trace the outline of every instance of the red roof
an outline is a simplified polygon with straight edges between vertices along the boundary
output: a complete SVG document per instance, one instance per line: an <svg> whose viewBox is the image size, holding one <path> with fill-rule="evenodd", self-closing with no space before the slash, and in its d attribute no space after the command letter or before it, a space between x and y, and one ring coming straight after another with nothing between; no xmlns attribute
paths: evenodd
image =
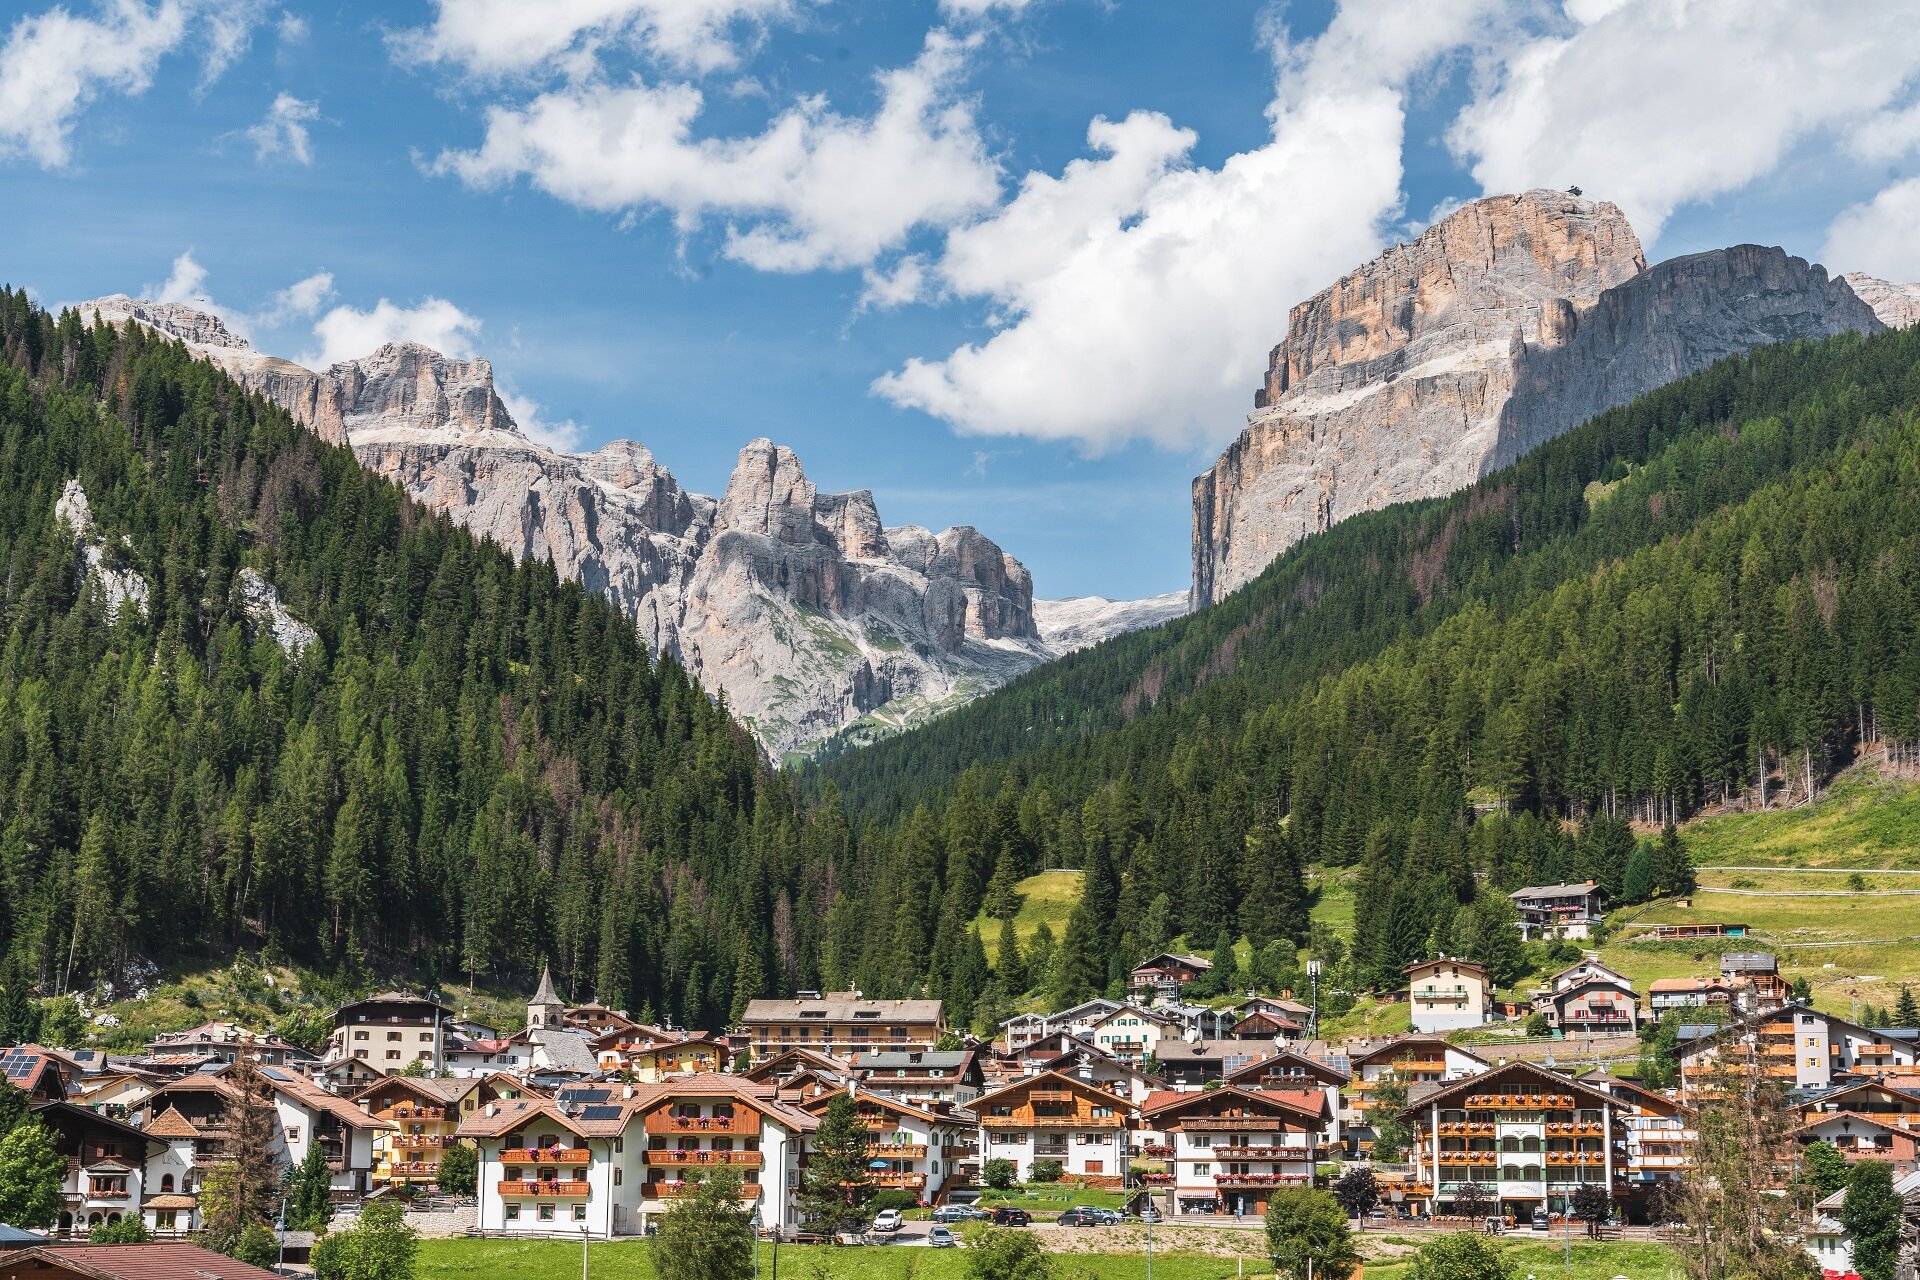
<svg viewBox="0 0 1920 1280"><path fill-rule="evenodd" d="M210 1280L273 1280L274 1273L187 1243L167 1242L161 1243L59 1247L38 1246L0 1256L0 1280L34 1277L78 1276L93 1280Z"/></svg>

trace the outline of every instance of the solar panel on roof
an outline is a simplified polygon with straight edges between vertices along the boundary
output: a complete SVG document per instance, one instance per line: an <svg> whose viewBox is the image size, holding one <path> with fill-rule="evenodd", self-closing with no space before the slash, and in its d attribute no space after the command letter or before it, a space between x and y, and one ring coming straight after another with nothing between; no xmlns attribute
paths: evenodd
<svg viewBox="0 0 1920 1280"><path fill-rule="evenodd" d="M622 1115L622 1108L615 1105L591 1105L584 1107L581 1114L583 1119L590 1121L597 1121L617 1119Z"/></svg>
<svg viewBox="0 0 1920 1280"><path fill-rule="evenodd" d="M598 1103L605 1102L611 1097L611 1091L606 1089L580 1089L566 1091L565 1098L568 1102L581 1103Z"/></svg>
<svg viewBox="0 0 1920 1280"><path fill-rule="evenodd" d="M259 1067L261 1074L270 1079L281 1082L289 1082L292 1077L272 1067Z"/></svg>

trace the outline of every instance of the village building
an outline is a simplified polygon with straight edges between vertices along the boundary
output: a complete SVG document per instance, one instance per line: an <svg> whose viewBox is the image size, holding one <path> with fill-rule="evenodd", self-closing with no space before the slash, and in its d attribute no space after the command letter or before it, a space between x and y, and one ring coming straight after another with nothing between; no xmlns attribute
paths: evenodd
<svg viewBox="0 0 1920 1280"><path fill-rule="evenodd" d="M1758 1074L1789 1089L1820 1091L1863 1080L1913 1073L1920 1054L1911 1032L1864 1028L1839 1017L1804 1006L1790 1005L1723 1025L1686 1025L1677 1029L1683 1095L1697 1091L1709 1082L1716 1064Z"/></svg>
<svg viewBox="0 0 1920 1280"><path fill-rule="evenodd" d="M749 1002L740 1023L748 1037L751 1055L755 1062L793 1048L812 1049L842 1057L878 1050L935 1049L947 1030L942 1003L937 1000L872 1000L850 992L803 996L796 999L756 999Z"/></svg>
<svg viewBox="0 0 1920 1280"><path fill-rule="evenodd" d="M684 1034L636 1024L605 1030L590 1041L600 1072L626 1073L637 1083L657 1083L672 1076L723 1071L730 1063L729 1047L723 1039L699 1033Z"/></svg>
<svg viewBox="0 0 1920 1280"><path fill-rule="evenodd" d="M185 1242L162 1241L136 1245L38 1245L0 1252L0 1280L213 1280L272 1280L276 1273Z"/></svg>
<svg viewBox="0 0 1920 1280"><path fill-rule="evenodd" d="M277 1165L298 1165L316 1143L324 1152L333 1190L360 1193L371 1190L375 1135L393 1126L364 1112L355 1104L279 1067L260 1067L274 1119L270 1154ZM146 1131L154 1134L157 1121L171 1110L179 1119L168 1121L169 1154L163 1157L177 1177L205 1169L218 1161L228 1136L227 1113L230 1104L238 1095L228 1075L231 1067L187 1077L158 1088L145 1102Z"/></svg>
<svg viewBox="0 0 1920 1280"><path fill-rule="evenodd" d="M1415 1128L1414 1158L1419 1185L1438 1214L1452 1213L1463 1184L1479 1185L1493 1211L1525 1221L1537 1208L1564 1215L1580 1185L1601 1185L1614 1199L1626 1188L1617 1181L1623 1171L1615 1156L1626 1135L1618 1120L1620 1105L1611 1095L1529 1062L1514 1062L1467 1078L1413 1087L1402 1117Z"/></svg>
<svg viewBox="0 0 1920 1280"><path fill-rule="evenodd" d="M1594 926L1603 921L1603 893L1592 880L1581 883L1525 887L1510 894L1518 912L1523 940L1546 938L1573 941L1590 939Z"/></svg>
<svg viewBox="0 0 1920 1280"><path fill-rule="evenodd" d="M942 1204L948 1191L978 1174L973 1145L978 1123L973 1113L925 1109L856 1086L851 1092L858 1120L866 1126L870 1184L878 1189L911 1191L925 1205ZM841 1091L818 1089L797 1104L819 1120Z"/></svg>
<svg viewBox="0 0 1920 1280"><path fill-rule="evenodd" d="M1334 1155L1323 1136L1329 1118L1326 1097L1317 1090L1251 1090L1225 1086L1201 1092L1166 1091L1152 1095L1142 1108L1142 1126L1155 1136L1155 1149L1169 1167L1171 1211L1182 1214L1213 1213L1247 1216L1263 1215L1275 1187L1313 1185L1317 1163Z"/></svg>
<svg viewBox="0 0 1920 1280"><path fill-rule="evenodd" d="M1374 1137L1373 1116L1382 1089L1390 1085L1411 1094L1416 1086L1464 1079L1489 1069L1487 1060L1437 1037L1417 1035L1362 1042L1349 1046L1347 1060L1351 1078L1347 1085L1340 1119L1343 1139L1353 1155L1370 1156Z"/></svg>
<svg viewBox="0 0 1920 1280"><path fill-rule="evenodd" d="M161 1034L151 1038L145 1046L148 1056L190 1054L231 1064L242 1051L250 1058L265 1065L303 1067L316 1061L318 1056L271 1033L254 1031L229 1021L211 1021L187 1030Z"/></svg>
<svg viewBox="0 0 1920 1280"><path fill-rule="evenodd" d="M1223 1084L1242 1089L1288 1093L1312 1090L1319 1092L1326 1101L1326 1120L1320 1136L1322 1144L1339 1149L1343 1140L1341 1124L1342 1091L1352 1080L1347 1073L1319 1060L1293 1050L1284 1050L1248 1064L1223 1078Z"/></svg>
<svg viewBox="0 0 1920 1280"><path fill-rule="evenodd" d="M1442 957L1409 965L1403 970L1407 978L1411 1027L1418 1033L1435 1033L1481 1026L1489 1020L1493 985L1484 966L1457 958Z"/></svg>
<svg viewBox="0 0 1920 1280"><path fill-rule="evenodd" d="M1089 1025L1081 1036L1092 1043L1105 1055L1137 1066L1157 1056L1158 1046L1164 1038L1178 1038L1183 1030L1180 1019L1131 1005L1122 1005Z"/></svg>
<svg viewBox="0 0 1920 1280"><path fill-rule="evenodd" d="M968 1048L948 1051L932 1050L881 1051L857 1055L846 1067L864 1087L876 1093L922 1108L961 1107L970 1105L985 1089L979 1049Z"/></svg>
<svg viewBox="0 0 1920 1280"><path fill-rule="evenodd" d="M47 1129L57 1152L67 1162L57 1226L59 1233L81 1232L141 1215L148 1157L161 1151L163 1144L129 1125L68 1101L51 1101L31 1106L30 1115Z"/></svg>
<svg viewBox="0 0 1920 1280"><path fill-rule="evenodd" d="M1211 970L1211 961L1201 957L1172 953L1160 953L1146 959L1129 973L1127 989L1129 996L1147 1005L1178 1001L1185 986Z"/></svg>
<svg viewBox="0 0 1920 1280"><path fill-rule="evenodd" d="M1660 1187L1677 1185L1692 1165L1694 1149L1698 1141L1697 1114L1692 1108L1631 1081L1596 1071L1580 1077L1580 1082L1610 1094L1618 1104L1616 1116L1625 1133L1623 1208L1637 1220L1646 1216Z"/></svg>
<svg viewBox="0 0 1920 1280"><path fill-rule="evenodd" d="M1161 1042L1155 1063L1157 1074L1173 1089L1200 1089L1218 1082L1249 1064L1274 1055L1277 1046L1274 1042L1233 1039L1170 1039Z"/></svg>
<svg viewBox="0 0 1920 1280"><path fill-rule="evenodd" d="M981 1097L976 1104L980 1134L977 1148L982 1165L997 1158L1013 1161L1018 1181L1029 1181L1036 1161L1058 1161L1064 1174L1119 1187L1129 1164L1128 1134L1137 1109L1130 1101L1066 1074L1048 1072L1016 1080Z"/></svg>
<svg viewBox="0 0 1920 1280"><path fill-rule="evenodd" d="M70 1087L62 1062L54 1053L37 1044L23 1044L0 1051L0 1076L10 1085L26 1093L31 1101L47 1102L64 1100L80 1089Z"/></svg>
<svg viewBox="0 0 1920 1280"><path fill-rule="evenodd" d="M330 1039L327 1062L355 1059L384 1073L392 1073L418 1062L437 1075L444 1048L444 1028L453 1011L435 1001L399 992L391 991L341 1005L335 1012L335 1027Z"/></svg>
<svg viewBox="0 0 1920 1280"><path fill-rule="evenodd" d="M813 1116L777 1096L774 1087L732 1076L710 1074L678 1078L655 1085L575 1086L554 1099L527 1098L489 1103L463 1121L458 1135L474 1142L479 1154L478 1231L581 1237L643 1234L690 1187L687 1171L725 1166L742 1175L741 1202L758 1213L764 1228L786 1230L797 1225L793 1199L798 1187L804 1137L817 1126Z"/></svg>

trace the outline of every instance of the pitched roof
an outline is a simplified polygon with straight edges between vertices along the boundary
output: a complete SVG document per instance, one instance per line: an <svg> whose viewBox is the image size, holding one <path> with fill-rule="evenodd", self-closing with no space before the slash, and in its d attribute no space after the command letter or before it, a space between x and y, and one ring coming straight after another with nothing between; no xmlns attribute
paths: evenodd
<svg viewBox="0 0 1920 1280"><path fill-rule="evenodd" d="M1484 966L1474 962L1454 957L1441 956L1432 959L1414 962L1403 969L1403 973L1412 973L1443 965L1447 965L1476 972L1484 977L1487 971Z"/></svg>
<svg viewBox="0 0 1920 1280"><path fill-rule="evenodd" d="M1550 899L1589 894L1597 891L1598 886L1592 881L1577 883L1566 883L1543 886L1529 886L1512 892L1508 895L1514 899Z"/></svg>
<svg viewBox="0 0 1920 1280"><path fill-rule="evenodd" d="M538 989L529 1003L537 1005L563 1005L552 983L549 966L544 965Z"/></svg>
<svg viewBox="0 0 1920 1280"><path fill-rule="evenodd" d="M809 1132L818 1126L816 1118L781 1098L773 1085L715 1073L698 1073L648 1085L625 1086L586 1084L569 1086L558 1099L531 1097L499 1100L461 1119L458 1136L480 1138L498 1137L542 1118L581 1137L610 1137L624 1133L633 1117L682 1098L728 1098L741 1101L794 1131Z"/></svg>
<svg viewBox="0 0 1920 1280"><path fill-rule="evenodd" d="M23 1263L44 1264L50 1276L69 1275L92 1280L211 1280L273 1280L274 1273L184 1242L158 1242L143 1244L58 1246L37 1246L8 1254L3 1264L24 1274Z"/></svg>
<svg viewBox="0 0 1920 1280"><path fill-rule="evenodd" d="M751 1000L741 1020L743 1025L773 1022L791 1022L802 1019L830 1022L853 1022L857 1020L879 1022L935 1023L942 1018L942 1002L938 1000L870 1000L850 991L817 997L788 999L764 998Z"/></svg>
<svg viewBox="0 0 1920 1280"><path fill-rule="evenodd" d="M1319 1079L1328 1084L1344 1084L1351 1080L1350 1074L1323 1061L1292 1050L1286 1050L1248 1063L1227 1075L1226 1082L1245 1085L1246 1080L1257 1079L1268 1074L1287 1076L1298 1075Z"/></svg>
<svg viewBox="0 0 1920 1280"><path fill-rule="evenodd" d="M1611 1094L1582 1083L1570 1076L1524 1060L1516 1060L1491 1069L1486 1072L1456 1080L1434 1083L1419 1091L1416 1103L1411 1090L1408 1098L1411 1105L1401 1114L1410 1116L1454 1093L1488 1092L1499 1093L1501 1089L1493 1082L1515 1073L1536 1078L1545 1086L1610 1105L1618 1105L1618 1101Z"/></svg>
<svg viewBox="0 0 1920 1280"><path fill-rule="evenodd" d="M1037 1074L1020 1076L984 1094L972 1104L974 1111L984 1114L988 1102L1014 1090L1049 1081L1062 1082L1078 1090L1094 1095L1103 1101L1110 1101L1120 1107L1132 1110L1136 1106L1129 1099L1059 1071L1049 1070Z"/></svg>
<svg viewBox="0 0 1920 1280"><path fill-rule="evenodd" d="M143 1208L159 1210L190 1210L197 1206L197 1195L178 1193L162 1193L143 1197Z"/></svg>
<svg viewBox="0 0 1920 1280"><path fill-rule="evenodd" d="M1226 1085L1219 1089L1203 1091L1154 1091L1141 1105L1143 1119L1154 1120L1183 1111L1195 1104L1225 1097L1236 1097L1282 1110L1293 1111L1308 1119L1317 1120L1325 1118L1327 1110L1327 1096L1319 1090L1253 1090Z"/></svg>

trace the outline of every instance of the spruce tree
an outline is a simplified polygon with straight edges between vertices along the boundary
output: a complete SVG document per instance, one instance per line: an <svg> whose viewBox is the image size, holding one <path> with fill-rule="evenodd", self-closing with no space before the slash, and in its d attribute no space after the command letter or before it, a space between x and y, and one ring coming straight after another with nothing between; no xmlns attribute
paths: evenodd
<svg viewBox="0 0 1920 1280"><path fill-rule="evenodd" d="M1895 1280L1899 1259L1899 1244L1903 1211L1901 1199L1893 1190L1893 1166L1882 1160L1861 1160L1848 1171L1846 1194L1838 1217L1852 1242L1852 1268L1864 1280Z"/></svg>
<svg viewBox="0 0 1920 1280"><path fill-rule="evenodd" d="M204 1181L201 1196L203 1222L212 1246L221 1252L232 1252L248 1227L272 1221L274 1198L279 1179L272 1154L276 1125L270 1087L253 1059L242 1053L221 1077L231 1091L224 1104L223 1122L226 1132L218 1162ZM317 1135L308 1136L318 1148Z"/></svg>
<svg viewBox="0 0 1920 1280"><path fill-rule="evenodd" d="M1638 841L1626 864L1621 899L1622 903L1628 904L1644 902L1652 897L1655 886L1654 854L1649 842Z"/></svg>
<svg viewBox="0 0 1920 1280"><path fill-rule="evenodd" d="M1697 887L1697 877L1686 842L1673 823L1669 822L1665 826L1655 849L1653 870L1655 887L1661 893L1670 897L1682 896L1693 893Z"/></svg>
<svg viewBox="0 0 1920 1280"><path fill-rule="evenodd" d="M740 1201L741 1178L731 1166L719 1166L698 1181L693 1193L680 1198L663 1214L649 1255L659 1280L745 1280L753 1274L756 1250L751 1213Z"/></svg>
<svg viewBox="0 0 1920 1280"><path fill-rule="evenodd" d="M1917 1002L1912 990L1908 985L1902 984L1893 1014L1893 1025L1904 1028L1912 1028L1920 1025L1920 1002Z"/></svg>
<svg viewBox="0 0 1920 1280"><path fill-rule="evenodd" d="M1010 993L1024 992L1028 987L1025 963L1019 946L1017 934L1012 919L1004 919L1001 924L997 941L995 975L1004 990Z"/></svg>
<svg viewBox="0 0 1920 1280"><path fill-rule="evenodd" d="M866 1221L860 1207L871 1196L871 1176L867 1167L868 1133L851 1095L836 1092L822 1115L817 1129L808 1139L809 1156L796 1202L804 1218L830 1231L855 1228Z"/></svg>

